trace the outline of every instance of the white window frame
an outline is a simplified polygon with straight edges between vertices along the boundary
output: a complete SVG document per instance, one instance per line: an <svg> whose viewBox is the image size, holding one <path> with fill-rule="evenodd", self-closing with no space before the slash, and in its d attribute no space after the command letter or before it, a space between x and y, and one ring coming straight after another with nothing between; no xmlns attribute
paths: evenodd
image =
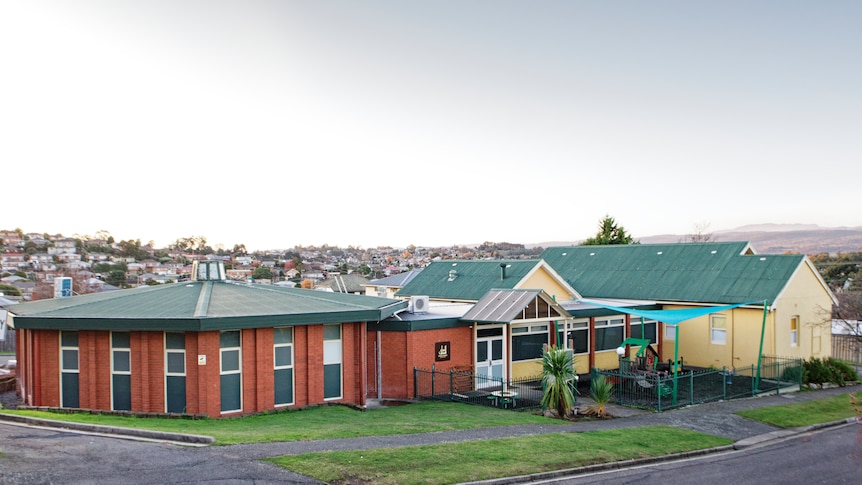
<svg viewBox="0 0 862 485"><path fill-rule="evenodd" d="M626 340L625 329L625 316L614 316L608 317L596 318L594 323L596 335L596 345L598 344L598 333L600 329L603 329L617 327L622 327L622 338L620 343ZM596 346L596 353L603 352L616 352L617 347L599 350Z"/></svg>
<svg viewBox="0 0 862 485"><path fill-rule="evenodd" d="M526 335L544 335L545 339L545 346L549 345L549 331L550 325L547 323L541 323L539 324L535 324L513 325L510 329L511 348L512 358L512 362L525 362L538 361L542 360L542 356L532 359L525 359L515 360L514 354L515 344L515 338Z"/></svg>
<svg viewBox="0 0 862 485"><path fill-rule="evenodd" d="M165 353L164 357L165 381L164 385L165 389L165 412L167 412L168 404L168 377L187 377L187 368L185 342L183 349L167 348L167 337L168 333L176 333L174 332L164 332L163 336ZM181 354L183 365L183 371L182 373L170 371L168 361L169 354ZM182 338L185 338L184 333Z"/></svg>
<svg viewBox="0 0 862 485"><path fill-rule="evenodd" d="M111 377L110 384L111 405L111 409L114 410L114 381L113 376L118 375L124 375L131 376L132 372L131 349L131 337L130 332L126 331L114 332L114 331L109 332L110 346ZM116 369L116 353L118 352L127 354L128 362L128 371L121 371ZM124 333L129 335L129 347L114 347L114 333Z"/></svg>
<svg viewBox="0 0 862 485"><path fill-rule="evenodd" d="M60 381L59 383L60 395L60 407L63 407L64 398L63 393L63 374L78 374L80 379L80 343L75 346L63 346L63 331L60 331L59 339L60 343L59 351L60 355L60 373L59 377ZM75 351L76 355L76 366L74 369L65 367L64 351ZM68 333L73 333L77 334L77 338L80 339L80 333L76 331L68 331ZM79 379L78 384L80 394L80 381Z"/></svg>
<svg viewBox="0 0 862 485"><path fill-rule="evenodd" d="M587 319L572 322L568 322L565 324L564 341L564 348L573 352L573 355L587 355L590 351L590 343L589 320ZM572 345L570 345L570 340L569 336L570 332L583 332L586 336L586 351L581 353L574 353L574 349Z"/></svg>
<svg viewBox="0 0 862 485"><path fill-rule="evenodd" d="M294 338L295 336L294 327L291 326L287 327L278 327L282 329L289 330L291 335L290 342L286 343L273 343L273 357L274 371L290 369L294 371L291 374L291 386L293 390L291 402L280 403L275 401L275 406L287 406L295 404L296 397L295 378L296 373L294 364L295 360ZM290 360L289 364L277 365L276 361L277 355L277 349L288 347L290 348Z"/></svg>
<svg viewBox="0 0 862 485"><path fill-rule="evenodd" d="M710 314L710 343L714 345L727 345L727 319L726 315L720 314ZM717 325L720 321L721 325L719 328Z"/></svg>
<svg viewBox="0 0 862 485"><path fill-rule="evenodd" d="M676 336L677 324L663 324L664 330L664 340L675 340Z"/></svg>
<svg viewBox="0 0 862 485"><path fill-rule="evenodd" d="M790 347L798 347L799 343L799 325L800 319L799 315L795 315L790 318Z"/></svg>
<svg viewBox="0 0 862 485"><path fill-rule="evenodd" d="M339 396L333 396L323 399L326 401L343 399L344 389L344 381L343 376L344 372L343 355L343 325L339 324L333 324L331 325L324 325L323 348L323 363L324 367L327 365L339 364L339 387L340 391ZM327 339L325 329L327 326L337 326L339 330L339 335L338 339Z"/></svg>
<svg viewBox="0 0 862 485"><path fill-rule="evenodd" d="M241 412L243 409L243 397L242 372L242 332L232 330L221 332L237 332L239 336L239 345L235 347L220 347L219 360L220 372L220 376L227 375L239 374L240 378L239 391L239 409L223 410L220 412L223 414L228 413ZM234 370L225 371L223 367L224 361L224 352L237 351L238 353L238 368Z"/></svg>

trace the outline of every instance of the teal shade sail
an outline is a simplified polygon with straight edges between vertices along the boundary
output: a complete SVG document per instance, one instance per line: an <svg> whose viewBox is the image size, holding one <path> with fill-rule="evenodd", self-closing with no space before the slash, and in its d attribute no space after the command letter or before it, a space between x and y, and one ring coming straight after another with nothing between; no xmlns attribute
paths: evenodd
<svg viewBox="0 0 862 485"><path fill-rule="evenodd" d="M748 302L729 305L667 310L644 310L608 305L598 301L582 299L577 301L583 303L593 305L620 312L620 313L633 315L673 325L702 316L727 310L747 305L759 305L763 302Z"/></svg>

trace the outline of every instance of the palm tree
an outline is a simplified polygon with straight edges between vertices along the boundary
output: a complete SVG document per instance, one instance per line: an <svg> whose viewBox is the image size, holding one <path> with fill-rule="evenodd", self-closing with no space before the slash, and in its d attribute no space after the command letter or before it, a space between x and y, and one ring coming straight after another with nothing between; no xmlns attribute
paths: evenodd
<svg viewBox="0 0 862 485"><path fill-rule="evenodd" d="M542 378L544 393L541 403L544 407L555 409L562 420L574 406L575 399L571 384L577 377L574 371L574 358L572 353L554 346L549 348L543 355L542 370Z"/></svg>

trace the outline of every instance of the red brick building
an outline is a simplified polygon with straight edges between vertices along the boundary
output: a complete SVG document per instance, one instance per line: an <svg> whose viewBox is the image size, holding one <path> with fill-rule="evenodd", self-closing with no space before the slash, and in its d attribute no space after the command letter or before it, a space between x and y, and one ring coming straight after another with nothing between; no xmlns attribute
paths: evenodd
<svg viewBox="0 0 862 485"><path fill-rule="evenodd" d="M378 322L406 308L407 302L391 299L268 286L239 284L227 282L221 262L197 264L193 282L17 304L9 316L10 325L17 330L18 391L27 405L139 412L201 414L216 417L332 402L365 405L368 386L367 322Z"/></svg>

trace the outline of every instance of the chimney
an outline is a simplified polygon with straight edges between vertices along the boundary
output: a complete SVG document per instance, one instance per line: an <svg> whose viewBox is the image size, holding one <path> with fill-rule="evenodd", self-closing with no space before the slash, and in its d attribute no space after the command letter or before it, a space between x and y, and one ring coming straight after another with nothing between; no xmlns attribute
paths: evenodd
<svg viewBox="0 0 862 485"><path fill-rule="evenodd" d="M500 265L501 273L501 280L504 280L506 277L506 265L505 263L501 263Z"/></svg>

